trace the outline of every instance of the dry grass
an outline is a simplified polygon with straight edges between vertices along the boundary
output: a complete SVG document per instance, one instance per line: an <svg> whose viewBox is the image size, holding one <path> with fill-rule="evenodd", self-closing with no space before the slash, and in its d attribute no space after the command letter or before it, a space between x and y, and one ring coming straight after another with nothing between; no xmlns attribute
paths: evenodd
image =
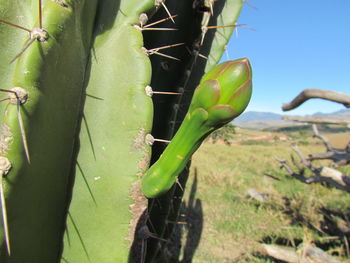
<svg viewBox="0 0 350 263"><path fill-rule="evenodd" d="M344 245L344 241L341 236L333 242L328 241L329 236L337 234L336 230L330 228L339 227L335 222L340 220L346 227L350 228L349 220L345 216L350 216L350 195L346 193L320 184L306 185L286 175L285 171L280 169L278 164L274 159L274 155L289 161L292 151L288 146L291 142L300 140L300 138L295 138L288 141L277 141L262 145L238 145L232 146L204 143L192 159L191 175L187 188L192 184L196 173L198 180L198 186L195 198L201 202L200 210L196 211L196 215L201 218L203 226L200 243L192 262L275 262L270 259L255 257L255 252L259 250L259 243L263 241L272 243L276 243L295 247L305 240L315 243L326 250L337 249L337 254L344 258L348 256ZM268 201L264 203L259 203L247 197L247 191L250 187L268 195ZM307 145L299 147L306 153L324 151L323 145L317 145L315 140L302 138L307 141ZM261 136L265 132L245 131L239 135L234 135L238 138ZM186 192L185 202L188 202L188 192ZM184 217L192 211L187 210Z"/></svg>

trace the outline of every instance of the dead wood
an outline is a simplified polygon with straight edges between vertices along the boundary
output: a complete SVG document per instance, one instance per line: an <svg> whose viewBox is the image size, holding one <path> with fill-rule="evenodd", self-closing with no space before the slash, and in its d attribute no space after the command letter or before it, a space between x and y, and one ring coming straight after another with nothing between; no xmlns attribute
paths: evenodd
<svg viewBox="0 0 350 263"><path fill-rule="evenodd" d="M292 248L288 247L273 245L262 244L263 253L270 257L289 263L342 263L341 261L331 256L319 248L309 245L303 247L297 251Z"/></svg>
<svg viewBox="0 0 350 263"><path fill-rule="evenodd" d="M283 105L282 110L284 111L288 111L296 108L306 101L313 98L318 98L327 100L343 104L346 108L350 108L350 95L345 94L338 92L328 90L312 89L305 89L297 96L290 102Z"/></svg>
<svg viewBox="0 0 350 263"><path fill-rule="evenodd" d="M303 171L299 171L299 173L295 173L292 168L288 165L286 161L277 157L274 158L280 163L283 168L285 168L289 175L302 182L303 183L307 184L325 182L343 191L350 192L350 177L349 177L334 169L329 167L319 167L315 168L304 158L302 153L297 146L292 146L301 158L301 162L309 169L313 172L314 176L308 177L304 175Z"/></svg>
<svg viewBox="0 0 350 263"><path fill-rule="evenodd" d="M334 162L334 166L339 166L346 165L350 163L350 143L348 143L348 144L344 149L334 148L326 137L320 134L315 124L312 125L314 134L313 136L321 140L325 146L327 151L322 153L313 153L308 155L308 160L312 161L315 160L328 159L333 161Z"/></svg>
<svg viewBox="0 0 350 263"><path fill-rule="evenodd" d="M293 116L285 115L281 118L284 120L289 121L293 121L307 123L315 123L332 124L345 125L349 125L350 123L350 118L342 117L344 118L334 117L326 117L306 116Z"/></svg>

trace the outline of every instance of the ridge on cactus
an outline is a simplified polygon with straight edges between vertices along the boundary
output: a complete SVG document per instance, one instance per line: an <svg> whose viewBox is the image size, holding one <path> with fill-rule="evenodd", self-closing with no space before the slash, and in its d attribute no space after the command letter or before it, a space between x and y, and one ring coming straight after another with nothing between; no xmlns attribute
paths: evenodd
<svg viewBox="0 0 350 263"><path fill-rule="evenodd" d="M187 114L177 133L159 159L147 172L142 181L142 190L146 197L151 198L157 197L163 194L169 190L175 182L179 174L183 169L191 156L196 151L203 141L210 133L231 121L242 113L248 105L252 92L252 70L248 59L243 58L237 60L225 62L216 66L204 76L195 91Z"/></svg>

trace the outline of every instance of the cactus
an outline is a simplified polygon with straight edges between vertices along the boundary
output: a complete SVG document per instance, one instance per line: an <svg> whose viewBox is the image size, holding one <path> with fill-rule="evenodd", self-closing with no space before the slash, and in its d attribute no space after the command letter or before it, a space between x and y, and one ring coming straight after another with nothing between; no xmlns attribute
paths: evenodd
<svg viewBox="0 0 350 263"><path fill-rule="evenodd" d="M6 203L8 225L5 229L7 243L3 243L0 254L0 262L57 262L60 249L66 211L69 175L73 162L73 148L81 103L83 82L88 55L89 55L96 1L80 1L76 3L69 1L62 2L46 1L41 8L37 1L15 2L2 0L0 4L1 19L5 15L12 15L4 19L30 29L30 34L20 29L1 24L1 46L6 50L1 69L1 78L2 98L6 99L1 104L1 156L9 161L11 168L3 179L3 190ZM39 12L41 19L37 19ZM15 58L14 62L9 64Z"/></svg>
<svg viewBox="0 0 350 263"><path fill-rule="evenodd" d="M178 129L188 109L193 93L203 74L215 67L234 28L243 0L215 0L173 1L151 0L138 1L128 0L79 0L48 0L18 1L0 0L0 49L4 50L0 66L1 117L0 138L0 188L3 226L0 234L3 238L0 254L0 262L9 263L36 262L162 262L163 254L157 241L169 238L173 227L165 222L176 220L187 176L185 170L179 177L179 185L172 186L166 194L157 199L148 200L141 192L141 178L149 166L157 160L166 145L157 142L157 138L171 139ZM149 139L152 132L155 143L151 147ZM183 161L177 173L186 165ZM221 28L209 26L228 26Z"/></svg>

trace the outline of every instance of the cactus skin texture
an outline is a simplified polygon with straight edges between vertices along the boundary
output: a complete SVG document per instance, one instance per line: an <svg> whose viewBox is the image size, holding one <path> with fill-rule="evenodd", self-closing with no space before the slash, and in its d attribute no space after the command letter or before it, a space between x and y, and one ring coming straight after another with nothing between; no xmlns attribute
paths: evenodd
<svg viewBox="0 0 350 263"><path fill-rule="evenodd" d="M182 171L190 157L195 152L206 137L212 132L240 115L248 105L252 91L252 74L250 64L247 58L229 61L216 66L204 76L201 82L195 91L189 110L182 124L172 140L159 159L147 172L142 181L142 192L149 198L155 198L167 192L175 182L178 175Z"/></svg>
<svg viewBox="0 0 350 263"><path fill-rule="evenodd" d="M35 262L40 263L55 262L59 260L66 214L68 177L72 166L73 148L81 103L81 97L86 64L89 55L96 1L90 0L76 2L66 1L66 7L52 1L43 1L43 28L49 33L49 38L43 42L35 40L21 56L9 66L9 63L27 42L28 34L18 29L2 24L1 39L2 47L7 47L4 57L7 61L2 60L1 74L7 75L1 80L0 87L9 90L15 87L20 87L28 93L28 101L20 106L5 101L0 104L1 124L1 156L7 158L11 163L12 168L3 179L4 194L6 199L11 253L9 257L5 241L1 240L0 262L5 263ZM32 29L37 19L35 10L39 9L36 1L0 1L1 7L0 14L6 13L7 9L11 17L22 16L23 20L13 22ZM22 136L19 127L18 107L20 109L28 143L31 163L29 164L23 149ZM7 98L11 93L1 92L1 98ZM1 227L0 236L4 235ZM65 60L58 59L65 56Z"/></svg>
<svg viewBox="0 0 350 263"><path fill-rule="evenodd" d="M134 1L126 0L120 1L120 6L116 5L116 0L100 2L95 34L96 38L93 48L94 52L91 58L91 67L90 76L86 91L87 95L84 108L84 115L80 135L80 145L76 175L69 212L63 257L66 261L83 263L88 262L127 262L134 230L131 226L132 220L138 221L140 214L135 213L130 207L138 207L142 213L147 208L147 201L137 191L139 187L138 180L147 168L151 153L150 146L145 143L144 136L151 131L153 115L153 108L152 99L145 93L145 87L151 82L151 65L148 57L142 49L143 45L142 32L133 25L139 24L139 15L153 7L153 1ZM130 262L141 262L137 259ZM134 200L139 200L140 204Z"/></svg>

